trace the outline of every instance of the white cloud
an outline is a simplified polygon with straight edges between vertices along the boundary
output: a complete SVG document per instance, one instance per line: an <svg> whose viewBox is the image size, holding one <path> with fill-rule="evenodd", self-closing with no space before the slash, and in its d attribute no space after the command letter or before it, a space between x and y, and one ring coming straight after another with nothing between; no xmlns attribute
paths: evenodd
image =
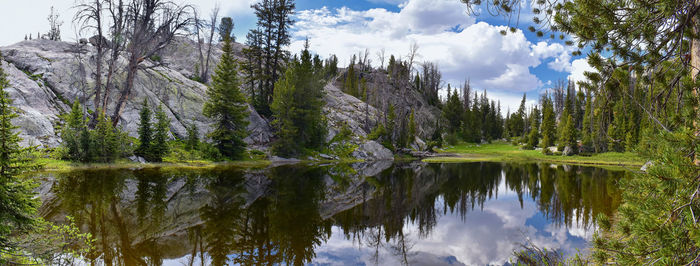
<svg viewBox="0 0 700 266"><path fill-rule="evenodd" d="M584 72L596 72L596 70L587 63L587 59L585 58L581 58L583 59L578 59L574 60L571 64L571 75L569 75L569 79L574 81L575 82L581 81L585 81L586 77L584 76Z"/></svg>
<svg viewBox="0 0 700 266"><path fill-rule="evenodd" d="M368 0L369 2L376 3L382 3L396 5L402 4L406 0Z"/></svg>
<svg viewBox="0 0 700 266"><path fill-rule="evenodd" d="M571 47L565 46L559 43L555 43L549 44L545 42L541 41L534 45L531 46L533 55L539 59L555 58L546 65L551 69L560 72L571 72L571 53L573 50Z"/></svg>
<svg viewBox="0 0 700 266"><path fill-rule="evenodd" d="M380 8L359 11L347 8L331 9L325 7L320 9L299 11L294 31L293 41L290 48L293 53L301 50L305 39L310 38L311 50L323 56L335 54L339 57L341 65L347 63L352 54L357 54L369 48L375 67L380 64L374 53L383 49L399 57L404 57L408 54L411 43L418 43L419 61L435 61L441 69L445 81L457 85L468 77L472 81L473 87L491 92L496 91L508 92L516 94L537 89L544 84L529 70L549 59L548 67L558 71L568 71L570 67L568 49L557 43L540 42L535 45L528 41L520 30L503 36L499 33L507 27L490 25L484 22L474 23L474 18L468 16L463 5L457 1L447 0L434 1L424 0L410 0L401 4L399 13Z"/></svg>
<svg viewBox="0 0 700 266"><path fill-rule="evenodd" d="M47 19L49 15L51 6L53 6L63 22L63 26L61 27L62 39L66 41L72 41L76 40L76 27L72 22L74 16L76 12L75 6L78 2L75 0L54 0L50 1L42 0L34 0L18 1L2 0L0 3L0 25L2 25L2 34L0 34L0 46L4 46L13 44L23 40L25 35L31 33L34 39L38 33L47 33L49 26ZM220 16L233 16L235 21L242 17L252 17L252 11L249 6L257 1L255 0L240 0L232 1L210 0L175 0L176 3L185 4L189 4L197 8L207 18L211 10L217 3L220 5Z"/></svg>

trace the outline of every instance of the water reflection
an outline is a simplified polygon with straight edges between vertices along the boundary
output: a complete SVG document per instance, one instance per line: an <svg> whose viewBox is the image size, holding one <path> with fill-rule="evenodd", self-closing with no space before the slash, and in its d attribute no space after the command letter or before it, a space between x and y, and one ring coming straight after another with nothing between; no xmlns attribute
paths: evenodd
<svg viewBox="0 0 700 266"><path fill-rule="evenodd" d="M374 165L357 164L352 166L288 166L257 170L244 170L226 167L204 170L171 169L79 171L56 175L52 182L52 193L44 197L42 212L48 220L63 222L66 215L75 217L82 230L96 236L95 250L87 259L89 264L126 265L325 264L502 264L508 261L514 248L526 237L543 246L567 252L584 247L594 227L596 214L610 214L620 203L620 194L615 184L626 173L586 167L527 164L478 163L458 164L433 164L411 163L394 165L381 163Z"/></svg>

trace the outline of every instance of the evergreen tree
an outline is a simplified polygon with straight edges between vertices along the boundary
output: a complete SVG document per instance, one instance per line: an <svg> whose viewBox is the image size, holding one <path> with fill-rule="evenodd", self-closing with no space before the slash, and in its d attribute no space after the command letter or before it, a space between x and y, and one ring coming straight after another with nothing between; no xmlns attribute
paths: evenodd
<svg viewBox="0 0 700 266"><path fill-rule="evenodd" d="M156 162L161 162L163 158L169 151L167 140L170 132L170 119L165 112L162 105L159 105L158 109L155 114L156 122L154 126L152 150L152 160Z"/></svg>
<svg viewBox="0 0 700 266"><path fill-rule="evenodd" d="M524 94L517 112L511 115L511 125L510 131L513 137L519 137L525 135L525 121L524 121L526 114L526 94Z"/></svg>
<svg viewBox="0 0 700 266"><path fill-rule="evenodd" d="M148 104L148 100L149 99L145 98L142 105L141 109L139 113L140 119L138 131L139 137L139 145L136 150L136 154L146 159L146 160L150 160L151 156L152 146L152 142L153 136L151 119L152 113Z"/></svg>
<svg viewBox="0 0 700 266"><path fill-rule="evenodd" d="M337 65L338 63L338 59L336 55L332 55L327 59L325 60L324 67L324 78L328 79L329 78L333 77L338 74L338 69Z"/></svg>
<svg viewBox="0 0 700 266"><path fill-rule="evenodd" d="M271 107L274 118L273 124L277 130L278 140L273 146L276 153L285 156L303 154L305 149L318 149L324 144L326 131L326 121L322 111L323 105L323 70L314 70L307 41L299 59L296 59L289 63L289 67L283 78L281 78L275 86L275 92Z"/></svg>
<svg viewBox="0 0 700 266"><path fill-rule="evenodd" d="M539 123L540 115L539 110L535 107L534 107L531 113L530 118L530 131L528 135L527 147L531 149L535 147L539 144L539 136L540 138L539 129Z"/></svg>
<svg viewBox="0 0 700 266"><path fill-rule="evenodd" d="M585 113L586 97L582 89L579 89L576 95L575 111L575 115L574 119L576 124L576 129L580 131L582 128Z"/></svg>
<svg viewBox="0 0 700 266"><path fill-rule="evenodd" d="M70 112L64 117L65 123L61 131L61 136L63 145L67 150L67 159L72 160L79 160L84 161L86 153L81 144L81 134L83 134L87 127L86 121L82 107L77 98L73 104Z"/></svg>
<svg viewBox="0 0 700 266"><path fill-rule="evenodd" d="M294 139L298 136L299 129L295 124L295 95L297 94L294 82L296 77L293 68L288 68L284 76L275 84L275 89L273 101L271 108L275 118L272 123L273 127L276 129L277 141L274 142L273 147L276 153L283 155L293 155L302 149L301 143Z"/></svg>
<svg viewBox="0 0 700 266"><path fill-rule="evenodd" d="M197 150L198 150L200 145L199 132L197 125L193 123L188 127L187 128L187 138L185 148L190 151Z"/></svg>
<svg viewBox="0 0 700 266"><path fill-rule="evenodd" d="M483 126L481 116L482 118L480 103L478 100L478 94L475 90L473 100L471 105L472 109L470 113L471 113L471 141L475 143L480 143L482 139L481 130Z"/></svg>
<svg viewBox="0 0 700 266"><path fill-rule="evenodd" d="M556 129L555 130L556 123L553 103L547 94L542 97L542 121L541 125L542 143L542 147L546 149L554 144Z"/></svg>
<svg viewBox="0 0 700 266"><path fill-rule="evenodd" d="M34 185L30 179L18 176L27 169L28 161L22 158L21 154L22 150L19 145L20 139L16 131L17 127L12 124L12 119L17 117L16 110L11 106L12 102L8 93L4 90L10 85L1 66L0 69L0 196L0 207L2 210L0 213L0 248L6 250L13 247L9 238L11 234L18 234L30 229L34 222L34 216L39 203L34 197L33 189ZM0 262L4 262L1 257Z"/></svg>
<svg viewBox="0 0 700 266"><path fill-rule="evenodd" d="M440 123L440 119L436 119L435 130L433 131L433 135L431 136L431 140L434 141L437 146L437 147L441 147L443 143L442 132L442 127Z"/></svg>
<svg viewBox="0 0 700 266"><path fill-rule="evenodd" d="M391 143L392 143L392 147L395 140L396 120L396 115L395 108L393 104L389 103L386 117L385 126L386 131L387 135L386 137L390 144Z"/></svg>
<svg viewBox="0 0 700 266"><path fill-rule="evenodd" d="M453 92L449 84L448 85L448 90L447 101L443 107L442 114L443 112L443 116L447 122L447 132L451 134L457 133L460 129L463 115L462 104L459 98L459 96L456 90Z"/></svg>
<svg viewBox="0 0 700 266"><path fill-rule="evenodd" d="M283 49L289 45L291 34L289 30L294 23L291 18L294 14L295 5L293 0L261 0L252 6L257 17L257 28L254 33L260 39L256 44L260 45L259 50L260 56L262 60L256 65L261 78L257 93L259 100L255 102L257 110L263 115L267 115L271 114L270 105L273 99L273 95L275 84L278 79L284 72L283 67L288 60L289 56L289 52Z"/></svg>
<svg viewBox="0 0 700 266"><path fill-rule="evenodd" d="M468 109L465 109L462 116L462 130L461 128L462 135L462 139L467 142L476 142L476 131L474 125L474 121L475 117L473 115L472 110ZM469 98L469 96L468 96L464 98Z"/></svg>
<svg viewBox="0 0 700 266"><path fill-rule="evenodd" d="M358 91L358 85L357 78L355 72L355 57L354 55L348 67L347 75L344 84L344 91L349 94L353 96L358 97L359 96Z"/></svg>
<svg viewBox="0 0 700 266"><path fill-rule="evenodd" d="M569 114L566 119L563 127L564 129L563 131L564 133L562 141L565 147L570 147L575 154L578 150L577 139L576 140L577 132L575 126L575 122L573 118L573 115Z"/></svg>
<svg viewBox="0 0 700 266"><path fill-rule="evenodd" d="M233 26L224 27L221 36L224 42L222 49L223 53L213 76L212 81L206 92L209 99L205 104L203 110L204 115L214 120L213 131L208 134L221 154L231 159L238 159L242 158L245 151L246 143L242 140L248 136L247 127L249 123L247 119L249 114L246 102L245 97L241 91L238 75L238 66L233 51L233 39L232 32ZM223 19L221 24L227 24Z"/></svg>
<svg viewBox="0 0 700 266"><path fill-rule="evenodd" d="M571 96L568 92L565 97L564 103L563 110L559 119L559 126L557 127L558 131L558 144L557 146L559 151L563 151L563 150L567 145L568 141L567 137L568 115L572 115L571 110Z"/></svg>
<svg viewBox="0 0 700 266"><path fill-rule="evenodd" d="M96 161L106 163L113 162L118 154L117 136L113 127L111 120L101 112L98 115L98 121L95 129L91 132L92 146L94 149L93 155Z"/></svg>
<svg viewBox="0 0 700 266"><path fill-rule="evenodd" d="M582 147L585 152L592 152L594 149L593 138L592 111L592 99L591 90L586 90L585 107L585 111L583 116L581 132L582 132Z"/></svg>
<svg viewBox="0 0 700 266"><path fill-rule="evenodd" d="M411 109L411 113L409 117L408 128L408 140L409 144L415 142L416 134L416 130L415 113L413 109Z"/></svg>
<svg viewBox="0 0 700 266"><path fill-rule="evenodd" d="M623 101L618 101L613 108L613 114L614 118L612 123L609 126L607 131L608 139L608 151L623 152L624 150L624 139L625 135L624 131L626 126L625 119L624 109L624 105Z"/></svg>

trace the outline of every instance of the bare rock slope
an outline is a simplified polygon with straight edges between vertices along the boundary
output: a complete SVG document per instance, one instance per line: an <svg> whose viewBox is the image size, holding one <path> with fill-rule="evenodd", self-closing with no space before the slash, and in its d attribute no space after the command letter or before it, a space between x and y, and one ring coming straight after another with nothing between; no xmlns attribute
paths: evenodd
<svg viewBox="0 0 700 266"><path fill-rule="evenodd" d="M31 40L0 48L3 55L2 67L7 74L10 85L8 91L20 114L14 123L20 127L20 135L24 140L23 145L38 145L42 147L55 147L60 144L59 129L62 123L60 116L70 110L70 106L76 99L93 110L95 61L95 48L89 45L45 40ZM152 106L162 105L172 122L170 128L174 136L181 137L186 136L186 127L196 123L202 137L211 130L211 120L202 115L202 107L206 99L206 85L190 79L198 59L195 44L186 40L178 40L162 55L164 66L151 67L139 72L134 90L127 102L120 118L120 126L132 136L137 136L139 113L143 100L147 99ZM362 127L369 118L375 125L379 115L377 110L361 101L340 91L332 83L325 87L326 94L324 111L328 118L330 140L346 123L353 132L353 141L359 148L352 154L361 159L393 159L393 153L377 143L366 139L369 130ZM266 149L274 137L269 121L258 114L252 107L250 113L249 137L245 141L254 149ZM116 86L122 86L125 73L117 72ZM125 69L126 59L121 58L118 69ZM237 44L235 51L239 57L243 45ZM220 48L214 47L213 58L220 54ZM212 74L219 58L214 58L211 69ZM114 89L109 98L114 99L119 97ZM153 62L146 61L147 66ZM113 110L114 105L107 108Z"/></svg>

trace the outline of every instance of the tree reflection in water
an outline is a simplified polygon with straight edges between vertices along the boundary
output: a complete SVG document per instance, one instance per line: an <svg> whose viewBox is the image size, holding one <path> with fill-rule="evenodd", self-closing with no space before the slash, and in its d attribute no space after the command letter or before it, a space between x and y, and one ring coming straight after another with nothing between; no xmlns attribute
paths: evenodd
<svg viewBox="0 0 700 266"><path fill-rule="evenodd" d="M525 201L534 202L542 215L555 226L583 225L586 229L592 226L598 213L611 215L620 203L620 194L615 184L625 173L589 167L490 163L442 164L403 163L394 165L374 176L358 177L353 167L327 167L289 166L258 170L244 170L226 167L203 170L172 169L77 171L57 175L52 188L54 196L45 197L42 212L47 219L58 222L65 221L65 216L74 216L82 231L91 233L96 240L95 250L87 259L90 264L121 265L159 265L168 260L177 260L189 265L264 264L309 264L317 257L316 250L330 240L334 226L344 233L346 239L370 250L370 263L381 264L382 254L388 253L400 263L409 265L417 253L413 247L440 226L439 217L457 215L463 222L469 220L470 212L483 210L484 203L498 197L500 193L514 193L521 209ZM407 224L416 225L417 232L407 232Z"/></svg>

